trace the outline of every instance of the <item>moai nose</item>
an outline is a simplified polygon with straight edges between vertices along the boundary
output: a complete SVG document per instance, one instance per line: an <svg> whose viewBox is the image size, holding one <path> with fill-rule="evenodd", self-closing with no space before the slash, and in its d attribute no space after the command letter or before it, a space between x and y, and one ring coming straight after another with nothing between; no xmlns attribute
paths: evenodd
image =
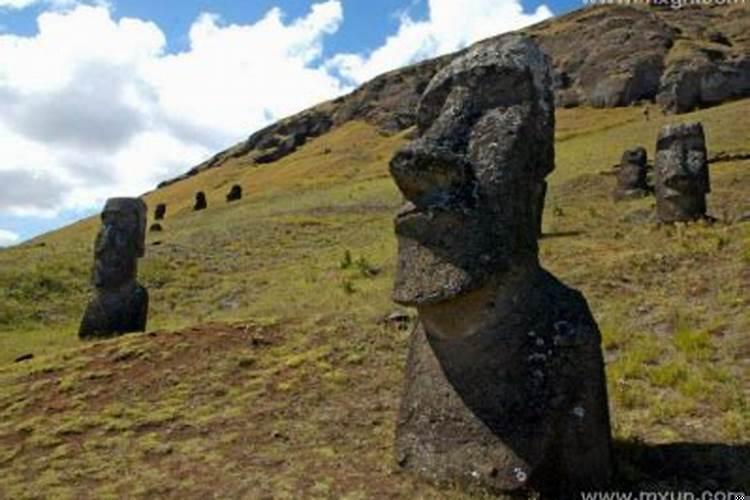
<svg viewBox="0 0 750 500"><path fill-rule="evenodd" d="M421 208L434 203L464 190L472 184L473 175L469 164L462 158L448 151L439 151L435 149L428 149L418 144L403 148L394 156L390 163L390 172L395 182L405 198Z"/></svg>

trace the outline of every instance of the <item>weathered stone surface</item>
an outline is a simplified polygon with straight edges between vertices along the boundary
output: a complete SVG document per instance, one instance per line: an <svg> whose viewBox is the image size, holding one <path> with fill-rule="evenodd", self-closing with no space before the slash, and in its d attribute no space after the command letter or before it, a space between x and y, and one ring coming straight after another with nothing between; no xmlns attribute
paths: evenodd
<svg viewBox="0 0 750 500"><path fill-rule="evenodd" d="M157 220L163 220L166 214L167 208L166 204L162 203L158 203L156 207L154 213L154 219Z"/></svg>
<svg viewBox="0 0 750 500"><path fill-rule="evenodd" d="M242 199L242 188L240 185L234 184L226 196L226 201L229 202L237 201Z"/></svg>
<svg viewBox="0 0 750 500"><path fill-rule="evenodd" d="M619 200L644 197L650 193L650 188L648 184L648 176L647 153L643 146L624 151L617 173L617 184L613 194L614 200Z"/></svg>
<svg viewBox="0 0 750 500"><path fill-rule="evenodd" d="M204 192L200 191L196 193L194 206L192 210L197 211L203 210L207 208L207 200Z"/></svg>
<svg viewBox="0 0 750 500"><path fill-rule="evenodd" d="M551 75L547 58L530 39L512 34L474 46L437 74L425 90L416 113L421 136L400 150L390 162L391 174L407 201L395 221L399 252L394 293L396 303L417 307L420 322L412 337L407 365L405 388L396 429L396 454L399 464L431 480L448 483L479 484L501 494L537 494L556 500L580 490L603 489L611 474L610 428L599 331L581 294L565 286L538 266L538 241L546 175L554 169L554 117Z"/></svg>
<svg viewBox="0 0 750 500"><path fill-rule="evenodd" d="M704 132L701 123L688 123L679 125L665 126L659 134L656 148L655 171L655 190L657 205L657 216L660 222L668 223L694 220L706 216L706 196L710 191L710 183Z"/></svg>
<svg viewBox="0 0 750 500"><path fill-rule="evenodd" d="M86 339L91 338L104 337L145 330L148 310L148 292L136 281L137 271L137 260L145 254L146 206L142 200L135 198L113 198L107 201L101 216L102 226L97 236L94 249L95 259L93 274L94 296L87 306L79 330L79 337Z"/></svg>

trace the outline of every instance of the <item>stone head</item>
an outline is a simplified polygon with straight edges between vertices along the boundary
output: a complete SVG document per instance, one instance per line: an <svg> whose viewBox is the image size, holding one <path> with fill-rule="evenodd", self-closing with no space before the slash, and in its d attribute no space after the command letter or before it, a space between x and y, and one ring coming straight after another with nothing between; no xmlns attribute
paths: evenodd
<svg viewBox="0 0 750 500"><path fill-rule="evenodd" d="M101 227L97 236L95 246L94 285L99 288L115 288L134 279L137 271L137 259L143 256L145 251L146 207L145 203L139 198L112 198L107 201L101 215Z"/></svg>
<svg viewBox="0 0 750 500"><path fill-rule="evenodd" d="M710 192L710 185L704 132L701 123L689 123L664 127L658 136L656 158L656 174L658 195L665 199L677 199L685 197L701 197Z"/></svg>
<svg viewBox="0 0 750 500"><path fill-rule="evenodd" d="M532 40L522 35L512 34L475 46L455 59L432 79L421 98L417 110L417 126L421 136L397 152L390 164L390 173L407 201L394 222L399 245L399 256L394 294L396 302L415 306L438 303L474 291L495 277L517 266L537 263L540 206L545 190L545 177L554 169L554 108L549 60Z"/></svg>

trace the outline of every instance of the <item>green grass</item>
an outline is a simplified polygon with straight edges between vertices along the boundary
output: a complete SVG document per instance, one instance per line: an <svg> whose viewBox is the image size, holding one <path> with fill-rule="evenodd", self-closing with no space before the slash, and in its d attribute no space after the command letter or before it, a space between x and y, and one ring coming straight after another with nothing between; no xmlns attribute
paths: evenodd
<svg viewBox="0 0 750 500"><path fill-rule="evenodd" d="M395 258L392 218L402 200L387 173L387 161L404 136L385 137L366 124L351 123L313 141L278 163L253 168L237 161L148 195L148 204L169 203L164 232L148 236L147 256L140 262L140 279L151 295L149 330L161 330L156 336L134 335L94 344L80 344L75 335L87 299L91 246L98 222L89 219L20 247L0 251L0 498L75 497L85 493L98 498L202 496L300 498L483 498L482 492L467 494L425 486L394 467L391 446L408 333L381 321L396 308L390 300ZM558 111L557 169L551 176L540 257L548 269L585 294L603 334L613 424L619 444L620 482L626 487L659 484L691 489L702 485L689 460L682 475L652 470L649 464L660 453L683 460L677 441L690 443L695 470L711 470L721 486L749 489L744 462L734 460L747 449L750 418L747 402L750 317L750 223L659 227L647 219L654 205L651 198L615 204L609 197L615 178L601 174L617 162L624 148L642 144L652 153L658 127L676 118L656 117L646 124L638 107L609 110L574 109ZM750 99L682 116L675 120L703 120L711 151L739 152L750 148L750 129L739 126L750 111ZM712 164L711 212L725 219L749 211L750 162ZM243 183L245 199L228 207L222 199L229 184ZM197 189L208 192L209 210L193 214L189 207ZM14 364L12 360L24 353L36 354L31 362Z"/></svg>

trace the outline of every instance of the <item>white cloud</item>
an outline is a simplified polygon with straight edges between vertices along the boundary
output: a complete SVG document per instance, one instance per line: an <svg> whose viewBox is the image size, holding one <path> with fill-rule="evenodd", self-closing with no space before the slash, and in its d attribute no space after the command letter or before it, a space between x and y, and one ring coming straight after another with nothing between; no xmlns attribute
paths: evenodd
<svg viewBox="0 0 750 500"><path fill-rule="evenodd" d="M329 61L328 66L353 82L361 83L389 70L432 57L445 54L465 47L483 38L518 29L551 17L552 13L546 5L541 5L532 13L525 13L520 0L428 0L428 19L421 21L416 21L407 14L402 15L397 33L388 37L384 45L367 55L355 54L341 54Z"/></svg>
<svg viewBox="0 0 750 500"><path fill-rule="evenodd" d="M0 229L0 247L4 247L12 245L18 242L20 238L16 233L6 230Z"/></svg>
<svg viewBox="0 0 750 500"><path fill-rule="evenodd" d="M279 9L272 9L258 23L247 25L224 25L217 15L200 15L190 30L188 51L166 55L164 33L153 23L131 18L113 19L109 7L80 5L65 11L48 11L38 17L38 34L28 37L0 34L0 144L4 162L0 163L0 211L17 215L54 216L59 210L97 207L110 195L136 195L152 188L159 181L178 174L270 122L345 91L340 81L314 64L321 57L323 37L336 31L343 17L339 0L331 0L314 5L306 16L286 23Z"/></svg>
<svg viewBox="0 0 750 500"><path fill-rule="evenodd" d="M105 197L136 195L153 188L160 181L179 174L266 124L349 90L353 81L358 83L394 67L461 48L478 39L538 21L551 15L546 6L525 14L519 0L429 0L429 19L418 22L403 13L398 31L369 55L343 54L322 61L324 40L337 31L344 18L340 0L320 0L302 17L289 20L275 7L254 24L225 24L217 14L200 14L190 29L188 49L178 53L167 53L165 34L151 21L129 18L114 19L111 7L102 0L0 0L0 7L20 8L36 3L53 8L38 16L38 33L29 37L0 32L0 152L0 213L54 217L63 210L83 210L101 206Z"/></svg>

